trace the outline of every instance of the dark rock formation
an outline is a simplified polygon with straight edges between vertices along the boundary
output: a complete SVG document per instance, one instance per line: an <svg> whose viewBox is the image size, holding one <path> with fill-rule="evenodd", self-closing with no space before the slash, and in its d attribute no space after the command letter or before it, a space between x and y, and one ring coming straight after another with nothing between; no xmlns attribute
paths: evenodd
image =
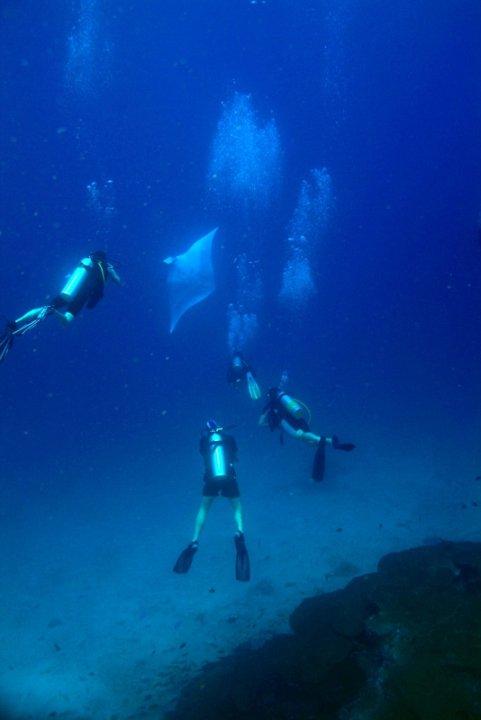
<svg viewBox="0 0 481 720"><path fill-rule="evenodd" d="M278 635L256 650L240 649L228 657L208 665L183 691L170 720L453 720L481 720L481 544L447 542L385 556L380 562L376 573L355 578L344 590L307 599L298 606L290 618L293 635Z"/></svg>

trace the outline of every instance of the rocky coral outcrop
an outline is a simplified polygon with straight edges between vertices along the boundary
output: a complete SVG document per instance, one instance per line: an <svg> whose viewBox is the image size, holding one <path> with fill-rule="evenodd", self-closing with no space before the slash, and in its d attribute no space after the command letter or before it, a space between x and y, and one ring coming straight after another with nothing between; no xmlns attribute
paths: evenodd
<svg viewBox="0 0 481 720"><path fill-rule="evenodd" d="M345 589L304 600L291 615L292 634L274 637L258 649L240 648L230 656L207 666L183 691L170 720L481 720L481 543L446 543L387 555L380 561L377 572L355 578Z"/></svg>

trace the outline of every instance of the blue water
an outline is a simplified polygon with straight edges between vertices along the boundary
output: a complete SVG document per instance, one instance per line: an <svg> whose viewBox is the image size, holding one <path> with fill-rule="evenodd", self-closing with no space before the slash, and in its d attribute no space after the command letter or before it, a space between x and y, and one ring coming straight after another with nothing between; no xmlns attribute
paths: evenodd
<svg viewBox="0 0 481 720"><path fill-rule="evenodd" d="M10 319L53 298L82 256L105 247L124 279L124 287L109 286L96 310L84 310L68 330L50 318L16 343L0 370L1 514L0 710L5 718L41 720L52 712L68 718L160 717L198 665L236 646L284 629L287 615L304 595L346 583L335 569L348 560L362 572L371 570L384 552L416 544L426 537L475 537L479 527L481 398L481 249L477 240L481 205L481 6L476 1L360 3L353 0L298 3L291 0L131 3L91 0L61 3L5 0L0 10L1 126L0 311ZM249 587L234 583L231 510L220 501L210 517L190 575L178 578L170 572L176 556L189 540L201 489L202 464L197 448L200 425L210 415L233 426L239 447L239 473L253 576ZM356 442L353 455L329 454L325 484L313 486L309 479L311 449L290 442L282 449L276 436L257 426L259 407L224 383L229 346L243 343L264 391L288 370L290 391L311 406L313 430ZM177 254L218 225L215 253L216 293L187 313L170 336L164 256ZM330 180L320 194L315 172Z"/></svg>

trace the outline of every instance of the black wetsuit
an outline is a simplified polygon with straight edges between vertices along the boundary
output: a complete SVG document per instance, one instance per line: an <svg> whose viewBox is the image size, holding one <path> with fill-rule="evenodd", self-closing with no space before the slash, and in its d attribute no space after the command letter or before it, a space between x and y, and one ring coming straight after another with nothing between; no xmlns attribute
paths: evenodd
<svg viewBox="0 0 481 720"><path fill-rule="evenodd" d="M307 422L304 418L297 419L290 414L284 407L278 398L269 401L263 409L262 413L267 415L267 423L271 431L273 431L280 428L282 433L281 421L285 421L296 430L301 430L308 432L310 428Z"/></svg>
<svg viewBox="0 0 481 720"><path fill-rule="evenodd" d="M86 306L88 309L94 308L103 297L105 284L109 276L109 270L107 262L96 260L91 267L82 265L88 273L88 276L78 293L76 297L69 301L64 300L61 296L57 296L52 303L53 307L57 310L65 310L75 316Z"/></svg>
<svg viewBox="0 0 481 720"><path fill-rule="evenodd" d="M241 354L235 354L231 360L227 372L227 383L234 385L241 382L245 380L247 373L250 372L254 375L254 373L251 367L246 361ZM238 358L239 362L237 363L234 362L234 358Z"/></svg>
<svg viewBox="0 0 481 720"><path fill-rule="evenodd" d="M229 498L237 498L240 494L233 463L237 460L237 445L234 437L219 430L217 434L221 436L221 440L212 442L212 433L202 433L200 440L199 451L204 459L205 465L203 496L208 497L212 497L221 496ZM214 448L213 445L218 446L220 443L224 446L228 468L226 476L213 478L210 472L210 454Z"/></svg>
<svg viewBox="0 0 481 720"><path fill-rule="evenodd" d="M301 430L308 433L310 429L308 422L303 418L296 419L286 410L280 401L279 397L270 400L263 410L263 414L267 413L267 422L271 432L280 428L280 440L283 445L285 432L281 424L283 420L290 425L294 430ZM325 470L325 438L321 437L319 444L317 446L313 462L311 477L316 481L320 481L323 479Z"/></svg>

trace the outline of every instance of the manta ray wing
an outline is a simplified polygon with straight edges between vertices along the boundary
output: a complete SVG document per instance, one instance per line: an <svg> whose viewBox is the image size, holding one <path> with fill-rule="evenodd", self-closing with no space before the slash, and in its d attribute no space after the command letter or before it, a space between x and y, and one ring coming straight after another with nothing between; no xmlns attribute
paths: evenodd
<svg viewBox="0 0 481 720"><path fill-rule="evenodd" d="M180 319L189 309L209 296L215 289L214 274L212 260L212 243L217 231L216 228L192 244L186 252L172 259L166 259L169 265L168 288L170 307L170 333L172 333Z"/></svg>

